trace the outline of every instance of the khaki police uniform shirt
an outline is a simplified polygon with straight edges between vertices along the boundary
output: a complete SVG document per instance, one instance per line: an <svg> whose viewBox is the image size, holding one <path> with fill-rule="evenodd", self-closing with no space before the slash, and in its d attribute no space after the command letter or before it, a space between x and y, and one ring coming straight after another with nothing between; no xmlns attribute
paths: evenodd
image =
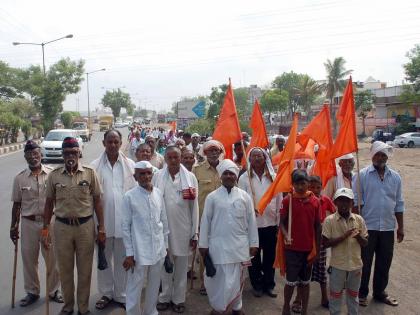
<svg viewBox="0 0 420 315"><path fill-rule="evenodd" d="M27 168L16 175L13 185L12 198L12 202L21 202L21 216L43 216L46 197L46 184L48 175L53 169L42 164L40 174L36 176L37 175L32 174L31 169Z"/></svg>
<svg viewBox="0 0 420 315"><path fill-rule="evenodd" d="M198 189L199 193L198 198L200 219L203 212L205 200L209 193L214 191L221 186L221 181L217 171L209 164L207 160L193 167L193 172L197 179L198 183Z"/></svg>
<svg viewBox="0 0 420 315"><path fill-rule="evenodd" d="M93 196L101 196L101 187L96 173L94 169L88 166L83 166L79 163L77 171L72 175L69 174L64 166L56 169L51 172L48 178L46 196L53 199L55 202L55 208L54 212L57 217L66 218L79 218L93 215L93 210L94 206L93 201Z"/></svg>
<svg viewBox="0 0 420 315"><path fill-rule="evenodd" d="M346 271L351 271L361 269L363 265L361 257L361 247L355 237L349 237L337 245L331 248L331 253L330 266ZM329 239L334 239L342 236L349 230L355 228L360 231L361 236L366 237L369 235L363 218L359 215L351 213L347 220L340 216L338 212L336 212L325 219L322 229L322 235Z"/></svg>

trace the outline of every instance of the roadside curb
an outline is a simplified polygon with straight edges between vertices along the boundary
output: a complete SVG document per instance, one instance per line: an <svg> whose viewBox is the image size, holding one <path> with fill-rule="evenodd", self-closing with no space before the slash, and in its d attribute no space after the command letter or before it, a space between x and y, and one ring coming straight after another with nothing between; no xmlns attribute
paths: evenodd
<svg viewBox="0 0 420 315"><path fill-rule="evenodd" d="M0 156L4 154L13 152L23 150L25 145L25 143L22 143L18 144L12 144L8 146L0 148ZM42 143L41 142L41 140L33 140L38 144Z"/></svg>

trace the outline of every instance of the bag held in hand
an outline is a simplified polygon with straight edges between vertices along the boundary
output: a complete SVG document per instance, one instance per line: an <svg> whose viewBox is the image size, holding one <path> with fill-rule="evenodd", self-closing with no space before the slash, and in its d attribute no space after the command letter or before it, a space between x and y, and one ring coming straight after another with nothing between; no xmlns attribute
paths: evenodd
<svg viewBox="0 0 420 315"><path fill-rule="evenodd" d="M104 248L105 250L105 248L102 244L98 245L98 269L100 270L104 270L108 268L107 260L106 259Z"/></svg>
<svg viewBox="0 0 420 315"><path fill-rule="evenodd" d="M173 267L174 265L172 261L171 261L169 256L167 255L165 258L164 263L164 267L166 272L169 273L173 273Z"/></svg>
<svg viewBox="0 0 420 315"><path fill-rule="evenodd" d="M206 275L209 277L211 277L215 276L216 272L216 270L211 258L208 252L204 259L204 263L206 271Z"/></svg>

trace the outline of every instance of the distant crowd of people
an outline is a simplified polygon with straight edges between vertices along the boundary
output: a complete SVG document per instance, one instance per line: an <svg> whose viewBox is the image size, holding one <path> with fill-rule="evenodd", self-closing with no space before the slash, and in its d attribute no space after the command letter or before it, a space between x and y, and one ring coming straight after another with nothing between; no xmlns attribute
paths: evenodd
<svg viewBox="0 0 420 315"><path fill-rule="evenodd" d="M395 229L398 243L404 239L403 214L405 210L399 174L387 165L393 148L382 142L374 142L370 150L371 164L360 171L359 176L354 172L355 159L351 153L337 160L337 174L324 185L319 177L311 174L312 161L296 161L296 167L291 176L293 192L275 195L261 215L256 206L275 180L277 165L273 165L272 158L284 149L288 139L280 135L274 137L272 148L249 147L250 136L244 132L242 140L233 146L234 159L225 159L223 145L210 137L193 133L136 126L129 131L127 148L123 148L123 137L119 130L113 129L104 133L103 141L104 151L88 166L79 161L79 144L75 138L66 138L62 145L64 165L53 169L41 163L41 150L35 142L28 141L23 152L28 165L14 179L12 198L13 203L10 236L14 243L21 239L25 296L19 304L26 307L39 299L40 289L37 267L40 249L48 270L48 295L54 301L63 305L60 315L72 314L76 303L79 314L89 314L89 299L95 246L105 257L107 268L103 268L103 257L97 274L98 288L101 297L94 306L100 311L115 302L125 309L127 314L155 315L170 309L177 313L184 313L188 280L198 278L200 294L207 295L213 314L243 314L242 292L247 271L254 296L277 298L274 265L285 263L284 303L282 314L300 313L307 314L311 280L319 283L321 292L320 304L334 314L342 314L341 302L344 295L348 314L358 314L360 306L368 306L370 274L373 267L373 299L397 307L398 301L386 292L393 255ZM74 265L77 269L77 291L74 281ZM140 304L143 287L146 287L144 303Z"/></svg>

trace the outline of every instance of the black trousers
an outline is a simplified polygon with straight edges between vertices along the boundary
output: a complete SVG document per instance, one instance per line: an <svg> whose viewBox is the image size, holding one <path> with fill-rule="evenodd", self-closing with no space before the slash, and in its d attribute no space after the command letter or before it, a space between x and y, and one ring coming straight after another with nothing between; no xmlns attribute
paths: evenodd
<svg viewBox="0 0 420 315"><path fill-rule="evenodd" d="M387 286L389 278L389 271L392 263L394 244L394 231L379 231L369 230L368 245L361 250L363 265L361 282L359 292L359 297L367 297L369 290L369 284L374 255L375 255L375 259L373 281L373 297L378 298L383 298L385 295L385 290Z"/></svg>
<svg viewBox="0 0 420 315"><path fill-rule="evenodd" d="M258 229L259 239L259 249L257 255L251 260L252 264L248 269L251 283L252 287L256 290L270 290L274 288L275 284L274 280L275 270L273 267L275 256L277 236L277 226L270 226Z"/></svg>

